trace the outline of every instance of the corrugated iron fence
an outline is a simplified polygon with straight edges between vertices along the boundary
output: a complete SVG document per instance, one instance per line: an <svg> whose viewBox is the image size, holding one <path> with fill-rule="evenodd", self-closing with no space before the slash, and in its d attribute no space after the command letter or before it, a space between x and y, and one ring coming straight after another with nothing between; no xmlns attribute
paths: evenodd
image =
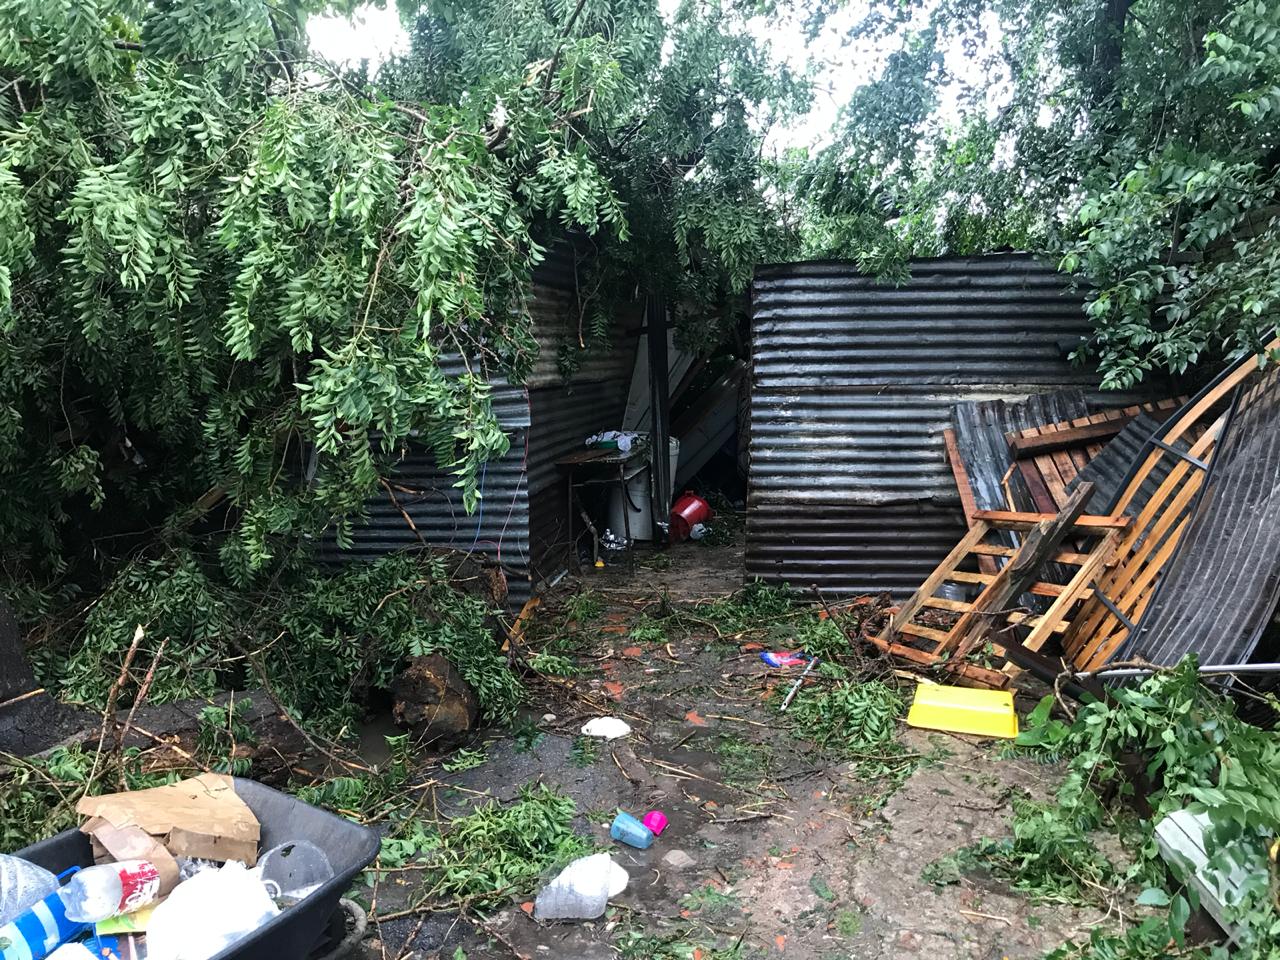
<svg viewBox="0 0 1280 960"><path fill-rule="evenodd" d="M875 281L848 263L814 262L760 268L753 285L753 379L746 554L746 576L803 587L816 583L836 595L912 591L954 545L965 528L942 437L957 401L1020 397L1076 385L1092 393L1098 384L1095 371L1073 365L1067 357L1088 331L1080 294L1071 292L1064 276L1028 255L1008 255L913 261L909 281L900 287Z"/></svg>
<svg viewBox="0 0 1280 960"><path fill-rule="evenodd" d="M483 553L502 567L508 579L510 604L517 606L529 597L532 576L551 574L569 546L571 526L565 482L554 462L581 444L591 433L620 427L631 376L641 316L639 307L615 318L610 348L589 354L576 371L566 378L556 359L565 339L576 339L579 315L576 273L569 248L559 246L536 275L530 308L541 353L525 386L493 382L492 406L512 445L507 455L484 465L481 508L468 516L451 473L437 465L431 451L419 445L408 445L381 494L366 503L367 520L356 529L350 548L341 551L330 538L324 551L332 560L365 559L425 545Z"/></svg>

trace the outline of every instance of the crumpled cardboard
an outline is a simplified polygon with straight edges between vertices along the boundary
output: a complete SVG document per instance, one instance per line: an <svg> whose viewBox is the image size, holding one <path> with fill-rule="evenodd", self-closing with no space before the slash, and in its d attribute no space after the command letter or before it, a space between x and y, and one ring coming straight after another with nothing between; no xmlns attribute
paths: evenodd
<svg viewBox="0 0 1280 960"><path fill-rule="evenodd" d="M80 830L93 836L106 824L117 829L136 827L161 841L172 856L224 861L235 860L252 867L256 862L260 830L257 818L235 791L231 777L217 774L203 774L178 783L149 789L82 798L77 804L77 812L88 819Z"/></svg>
<svg viewBox="0 0 1280 960"><path fill-rule="evenodd" d="M176 860L160 840L136 826L116 827L102 817L91 817L81 828L82 832L89 834L94 853L95 863L117 862L140 859L148 861L154 865L159 876L159 897L165 897L179 882L180 871Z"/></svg>

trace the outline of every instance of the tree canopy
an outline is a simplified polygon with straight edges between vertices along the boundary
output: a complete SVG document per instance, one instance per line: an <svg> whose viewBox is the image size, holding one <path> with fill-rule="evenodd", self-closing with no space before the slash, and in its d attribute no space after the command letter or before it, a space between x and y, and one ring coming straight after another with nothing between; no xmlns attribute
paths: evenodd
<svg viewBox="0 0 1280 960"><path fill-rule="evenodd" d="M834 142L803 175L816 249L862 258L874 267L914 253L974 253L1009 247L1044 252L1089 285L1089 313L1096 331L1087 351L1098 360L1106 386L1129 387L1153 371L1181 372L1198 362L1267 343L1279 292L1280 184L1280 7L1255 0L1030 0L941 0L935 3L877 4L856 29L890 52L877 80L853 93Z"/></svg>
<svg viewBox="0 0 1280 960"><path fill-rule="evenodd" d="M298 537L348 520L374 488L386 457L413 434L456 470L469 509L475 506L480 465L508 445L490 410L487 381L497 374L519 382L535 357L527 304L531 273L550 244L571 230L596 239L599 298L643 276L645 290L712 312L744 288L759 257L783 245L762 174L760 143L771 114L803 108L805 85L770 60L739 19L715 3L687 3L668 21L650 0L431 1L408 11L413 49L372 76L337 69L307 53L305 19L332 4L186 0L0 2L0 326L0 527L8 579L38 592L86 573L70 567L116 562L141 527L170 544L199 540L236 584L261 576ZM448 358L463 358L465 373L446 374Z"/></svg>
<svg viewBox="0 0 1280 960"><path fill-rule="evenodd" d="M164 579L197 599L271 582L329 527L342 538L400 447L417 437L455 472L468 509L476 506L481 465L508 448L488 401L491 379L527 376L536 350L528 308L531 277L550 246L573 234L593 246L582 349L591 349L618 301L656 294L677 307L683 337L709 351L737 327L755 264L805 256L846 257L893 279L911 257L1023 249L1048 255L1087 284L1094 335L1087 347L1113 388L1265 341L1280 290L1277 112L1280 108L1280 7L1257 0L916 0L870 3L842 40L878 65L869 82L850 89L835 129L820 150L788 141L821 76L791 69L770 43L769 17L806 18L812 34L851 17L836 0L684 0L667 13L657 0L400 0L411 48L378 68L337 68L307 49L307 17L348 8L321 0L0 0L0 531L4 582L30 624L76 600L75 630L129 632L83 605L111 584ZM197 604L169 596L153 605L176 612Z"/></svg>

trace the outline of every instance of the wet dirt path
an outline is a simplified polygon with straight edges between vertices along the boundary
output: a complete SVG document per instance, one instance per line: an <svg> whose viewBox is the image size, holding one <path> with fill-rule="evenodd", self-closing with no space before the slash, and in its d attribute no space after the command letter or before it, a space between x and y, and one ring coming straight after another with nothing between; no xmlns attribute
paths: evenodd
<svg viewBox="0 0 1280 960"><path fill-rule="evenodd" d="M484 765L442 777L456 789L442 792L443 814L463 813L479 794L510 802L525 784L543 781L575 799L582 829L629 871L630 884L598 921L540 924L529 916L532 903L513 903L489 915L482 928L445 913L382 925L381 942L393 957L406 947L426 958L638 958L713 960L783 957L816 960L917 956L935 958L1034 958L1086 930L1101 918L1072 908L1035 906L996 883L972 878L939 889L920 877L935 860L980 837L1005 835L1012 797L1021 792L1042 796L1055 786L1055 771L1027 761L1000 759L996 743L912 730L899 723L897 738L915 760L902 774L868 778L865 767L820 752L778 712L779 695L801 668L771 669L759 660L759 645L703 633L648 639L633 632L660 603L667 608L730 593L741 585L741 548L689 544L672 551L666 569L608 569L584 582L604 604L576 660L582 672L547 689L520 735L491 738ZM611 842L607 825L619 806L639 816L652 807L665 812L671 824L648 851ZM625 718L635 731L627 740L594 747L575 735L585 719L608 714Z"/></svg>

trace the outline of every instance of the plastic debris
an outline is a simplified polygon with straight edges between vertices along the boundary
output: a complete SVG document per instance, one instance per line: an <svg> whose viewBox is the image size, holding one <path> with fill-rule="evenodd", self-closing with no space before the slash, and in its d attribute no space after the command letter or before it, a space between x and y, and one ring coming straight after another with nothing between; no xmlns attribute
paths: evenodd
<svg viewBox="0 0 1280 960"><path fill-rule="evenodd" d="M782 652L778 651L766 651L759 654L761 660L771 667L780 667L793 666L808 663L810 658L806 655L799 651Z"/></svg>
<svg viewBox="0 0 1280 960"><path fill-rule="evenodd" d="M651 846L654 840L654 833L639 820L627 812L619 811L610 828L610 835L613 839L639 849L646 849Z"/></svg>
<svg viewBox="0 0 1280 960"><path fill-rule="evenodd" d="M604 431L586 438L585 446L616 446L621 453L629 453L639 434L629 431Z"/></svg>
<svg viewBox="0 0 1280 960"><path fill-rule="evenodd" d="M650 810L645 815L642 820L643 825L649 829L655 836L661 835L668 825L668 819L661 811L655 810Z"/></svg>
<svg viewBox="0 0 1280 960"><path fill-rule="evenodd" d="M82 933L88 925L67 919L61 898L54 891L5 926L0 926L0 957L4 960L41 960L62 943L68 941Z"/></svg>
<svg viewBox="0 0 1280 960"><path fill-rule="evenodd" d="M632 729L629 724L619 718L611 717L597 717L587 722L581 729L581 735L600 738L607 740L617 739L631 735Z"/></svg>
<svg viewBox="0 0 1280 960"><path fill-rule="evenodd" d="M335 875L327 855L319 847L307 841L297 841L279 845L270 849L259 858L257 870L270 895L276 900L299 901L315 891Z"/></svg>
<svg viewBox="0 0 1280 960"><path fill-rule="evenodd" d="M1012 692L950 686L931 683L919 683L907 719L908 726L990 737L1015 739L1018 734L1018 719L1014 709Z"/></svg>
<svg viewBox="0 0 1280 960"><path fill-rule="evenodd" d="M607 854L595 854L572 861L556 878L538 893L534 906L534 917L540 920L563 919L593 919L603 915L610 897L620 894L629 882L629 874Z"/></svg>
<svg viewBox="0 0 1280 960"><path fill-rule="evenodd" d="M64 905L67 918L75 922L94 923L136 910L153 902L161 895L160 871L150 860L134 859L95 866L79 871L68 883L57 891Z"/></svg>
<svg viewBox="0 0 1280 960"><path fill-rule="evenodd" d="M63 943L50 954L48 960L99 960L85 944L80 942Z"/></svg>
<svg viewBox="0 0 1280 960"><path fill-rule="evenodd" d="M166 900L157 907L147 930L148 960L206 960L260 927L280 913L260 878L240 862L227 862L221 869L203 871L176 887Z"/></svg>
<svg viewBox="0 0 1280 960"><path fill-rule="evenodd" d="M33 906L58 889L58 879L47 870L18 857L0 854L0 927L8 924Z"/></svg>

